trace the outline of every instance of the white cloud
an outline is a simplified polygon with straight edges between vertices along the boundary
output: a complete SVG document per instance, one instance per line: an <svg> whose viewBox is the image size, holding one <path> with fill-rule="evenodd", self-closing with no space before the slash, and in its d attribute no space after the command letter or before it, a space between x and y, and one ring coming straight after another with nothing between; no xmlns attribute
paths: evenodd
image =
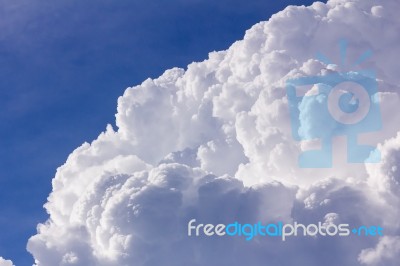
<svg viewBox="0 0 400 266"><path fill-rule="evenodd" d="M290 7L276 14L267 22L258 23L246 32L244 39L233 44L228 50L211 53L206 61L189 65L187 70L171 69L155 80L148 79L138 86L127 89L118 101L117 132L110 125L92 144L85 143L71 154L64 165L59 168L53 181L53 190L45 206L50 215L48 222L38 225L38 234L29 239L28 248L39 266L70 265L199 265L258 265L266 261L273 265L354 265L399 258L396 247L381 253L381 247L386 240L398 246L398 185L397 164L399 120L399 97L397 67L400 20L395 12L400 6L396 0L381 1L378 7L373 0L336 1L317 3L309 7ZM343 38L349 40L348 63L354 62L363 51L371 49L374 55L364 65L377 70L384 130L360 136L359 141L375 145L381 142L382 162L375 165L349 164L345 161L346 145L342 138L334 138L334 167L330 169L301 169L296 162L300 153L312 144L298 142L292 139L285 85L287 78L316 75L341 70L338 41ZM276 221L312 223L350 223L356 225L383 225L388 238L376 238L297 238L283 243L275 239L261 238L248 242L240 238L189 238L186 234L187 222L193 218L205 223ZM339 65L327 65L315 59L316 52L322 52Z"/></svg>
<svg viewBox="0 0 400 266"><path fill-rule="evenodd" d="M375 266L381 265L392 266L398 265L399 258L400 254L400 237L392 237L384 236L380 241L375 248L371 248L363 250L359 256L359 260L362 264L366 265Z"/></svg>
<svg viewBox="0 0 400 266"><path fill-rule="evenodd" d="M11 260L5 260L4 258L0 257L0 266L14 266L14 265Z"/></svg>

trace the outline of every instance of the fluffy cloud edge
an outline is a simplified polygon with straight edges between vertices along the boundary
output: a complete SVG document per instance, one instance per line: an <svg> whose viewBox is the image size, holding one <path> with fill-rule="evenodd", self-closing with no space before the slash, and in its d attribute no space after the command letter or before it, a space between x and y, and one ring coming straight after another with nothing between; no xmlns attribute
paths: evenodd
<svg viewBox="0 0 400 266"><path fill-rule="evenodd" d="M11 260L7 260L0 256L0 266L15 266Z"/></svg>
<svg viewBox="0 0 400 266"><path fill-rule="evenodd" d="M111 126L90 144L86 143L72 153L65 164L59 168L53 182L53 190L46 205L50 218L46 223L38 226L38 234L28 241L28 250L34 255L37 265L127 265L133 261L139 265L220 265L228 262L236 265L250 261L257 263L273 256L275 265L292 263L300 259L303 265L373 263L381 258L392 261L398 258L382 254L380 246L388 239L363 242L358 240L330 242L319 239L319 244L329 246L335 254L345 253L347 260L340 261L310 254L310 250L318 252L311 240L305 244L295 241L287 247L265 240L247 245L236 240L231 242L191 241L180 232L191 215L210 221L239 217L245 220L297 220L307 222L351 221L355 223L383 223L395 241L399 225L395 218L399 204L398 196L399 176L394 168L399 161L393 159L399 154L397 133L399 117L390 115L399 103L393 57L399 49L395 47L399 19L393 12L398 5L396 1L385 1L379 6L372 1L336 1L325 4L317 2L309 7L289 7L273 16L268 22L258 23L246 32L244 39L235 43L226 51L214 52L203 62L190 64L186 70L176 68L167 71L157 79L148 79L139 86L128 88L118 102L118 112L116 116L117 132ZM292 140L288 118L287 101L284 90L284 81L288 78L306 75L317 75L336 70L337 66L328 66L314 59L314 52L323 48L328 55L334 55L337 48L333 44L343 37L355 43L348 55L355 57L364 48L372 48L377 58L370 65L378 69L384 123L389 126L379 135L366 139L381 144L384 163L372 166L342 164L329 170L311 170L297 169L296 159L305 146ZM229 261L228 248L235 248L244 257ZM176 258L170 256L172 251L165 246L172 243L182 256ZM153 232L160 227L156 220L163 220L170 232ZM216 261L212 260L213 248L226 255ZM275 248L265 254L257 253L262 245ZM281 256L285 249L291 251L292 257ZM386 35L381 30L381 23L385 23ZM351 206L360 206L355 211ZM334 146L342 147L338 141Z"/></svg>

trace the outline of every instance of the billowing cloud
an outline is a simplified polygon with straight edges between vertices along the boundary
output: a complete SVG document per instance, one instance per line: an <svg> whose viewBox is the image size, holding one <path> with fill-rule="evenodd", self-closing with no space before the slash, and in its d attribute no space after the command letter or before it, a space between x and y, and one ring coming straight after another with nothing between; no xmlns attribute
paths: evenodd
<svg viewBox="0 0 400 266"><path fill-rule="evenodd" d="M53 190L45 206L50 216L49 220L38 226L38 233L29 240L28 248L39 266L70 265L166 265L259 265L266 262L270 265L377 265L382 262L389 266L399 260L398 249L400 225L397 220L399 207L399 185L398 166L400 112L397 61L400 51L400 22L396 12L400 6L397 0L374 1L370 0L333 1L326 4L318 2L309 7L289 7L273 16L269 21L256 24L246 32L244 39L235 43L227 51L211 52L207 61L190 64L186 70L176 68L166 71L161 77L144 81L141 85L127 89L119 99L116 117L117 131L110 126L91 143L85 143L71 154L64 165L59 168L53 181ZM346 163L346 144L343 138L333 138L333 167L328 169L305 169L298 166L298 156L315 144L293 140L285 84L288 79L305 76L318 76L358 70L365 67L376 70L383 128L379 131L358 135L359 142L380 146L382 162L374 165ZM380 225L385 228L385 237L300 237L283 240L258 237L249 242L243 238L191 237L187 236L187 224L192 218L201 223L215 223L294 222L324 224ZM319 129L328 137L335 128L333 124L325 124L319 108L327 103L323 97L316 102L301 102L303 130ZM348 43L346 62L342 62L338 42L345 38ZM371 49L373 56L359 66L352 65L362 53ZM315 57L319 51L335 62L329 63Z"/></svg>

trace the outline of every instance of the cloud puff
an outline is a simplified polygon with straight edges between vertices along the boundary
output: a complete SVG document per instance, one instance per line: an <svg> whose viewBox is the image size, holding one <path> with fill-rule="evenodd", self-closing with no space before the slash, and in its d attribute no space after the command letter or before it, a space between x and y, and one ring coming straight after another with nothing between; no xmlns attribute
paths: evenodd
<svg viewBox="0 0 400 266"><path fill-rule="evenodd" d="M400 237L392 237L384 236L380 241L375 248L371 248L363 250L359 256L359 260L362 264L369 265L384 265L393 266L398 265L398 258L400 255Z"/></svg>
<svg viewBox="0 0 400 266"><path fill-rule="evenodd" d="M0 257L0 266L14 266L14 265L11 260L5 260L4 258Z"/></svg>
<svg viewBox="0 0 400 266"><path fill-rule="evenodd" d="M393 115L400 111L396 56L399 52L399 18L395 12L400 6L396 0L381 1L379 7L373 0L335 1L326 4L318 2L309 7L289 7L273 16L269 21L256 24L246 32L244 39L235 43L227 51L211 52L207 61L190 64L186 70L176 68L166 71L161 77L144 81L141 85L127 89L119 99L115 130L110 126L91 143L85 143L71 154L64 165L58 168L46 207L50 217L45 223L38 225L38 233L29 240L28 249L34 256L36 265L147 265L258 265L267 261L272 265L357 265L361 263L393 263L398 260L398 185L397 165L399 116ZM298 156L315 144L293 140L285 84L289 78L320 75L352 70L346 68L369 48L374 55L360 67L376 69L384 130L359 135L358 142L375 145L379 142L383 161L377 165L349 164L345 161L346 144L342 138L333 138L334 167L327 169L303 169L298 167ZM246 223L264 222L347 223L354 225L383 225L387 236L381 239L350 236L345 238L294 238L284 242L273 238L257 238L250 242L241 238L191 237L187 235L187 222L193 218L202 223L229 223L235 221ZM322 120L314 103L303 102L309 118L321 127ZM337 42L345 37L348 41L347 62L342 62ZM327 64L314 58L320 51L336 62ZM326 125L327 136L334 129ZM384 245L392 245L386 252L382 251Z"/></svg>

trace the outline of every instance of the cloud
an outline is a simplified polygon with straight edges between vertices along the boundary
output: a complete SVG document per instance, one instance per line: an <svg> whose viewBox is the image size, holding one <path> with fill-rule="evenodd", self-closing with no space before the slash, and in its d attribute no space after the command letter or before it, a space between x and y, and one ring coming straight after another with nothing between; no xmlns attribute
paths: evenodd
<svg viewBox="0 0 400 266"><path fill-rule="evenodd" d="M14 265L11 260L5 260L4 258L0 257L0 266L14 266Z"/></svg>
<svg viewBox="0 0 400 266"><path fill-rule="evenodd" d="M359 260L362 264L367 265L383 265L394 266L398 264L398 258L400 255L400 237L383 237L376 247L363 250L359 256Z"/></svg>
<svg viewBox="0 0 400 266"><path fill-rule="evenodd" d="M52 182L53 188L45 207L51 217L38 227L38 233L29 240L28 249L34 256L36 265L147 265L258 265L267 261L272 265L354 265L398 260L398 234L400 227L397 221L399 205L397 165L399 118L399 101L395 55L399 53L399 19L394 11L400 7L397 1L386 0L377 7L373 1L337 1L317 2L309 7L289 7L273 16L269 21L256 24L246 32L244 39L235 43L226 51L212 52L207 60L190 64L186 70L176 68L168 70L156 80L148 79L140 85L127 89L119 99L116 117L117 131L110 126L91 143L85 143L74 151L58 170ZM333 138L334 167L327 169L303 169L298 167L298 156L314 144L297 142L292 136L285 82L290 78L338 73L370 48L374 56L362 66L377 70L383 127L382 131L359 135L359 142L380 146L383 161L377 165L349 164L345 161L346 145L342 138ZM241 238L187 237L187 222L194 218L203 223L229 223L235 221L246 223L264 222L347 223L354 225L383 225L387 237L363 238L352 236L341 238L310 237L296 238L283 242L273 238L257 238L250 242ZM325 98L318 102L302 102L310 126L323 129L328 136L334 128L325 125L317 106L325 104ZM337 42L345 37L349 44L347 54L348 64L340 64L341 58ZM335 65L318 61L315 57L318 51L337 61ZM394 247L384 252L380 251L387 241Z"/></svg>

